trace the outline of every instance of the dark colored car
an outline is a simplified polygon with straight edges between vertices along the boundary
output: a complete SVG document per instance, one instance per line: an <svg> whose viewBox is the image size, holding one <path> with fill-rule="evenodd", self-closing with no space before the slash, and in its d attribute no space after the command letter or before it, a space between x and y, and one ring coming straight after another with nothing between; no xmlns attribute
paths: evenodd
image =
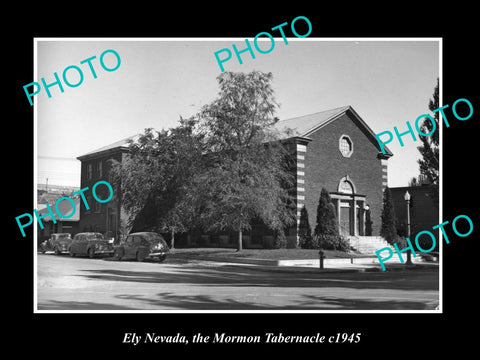
<svg viewBox="0 0 480 360"><path fill-rule="evenodd" d="M160 234L153 232L140 232L129 234L126 239L122 242L115 249L114 257L118 260L127 259L127 258L134 259L138 261L143 261L146 259L153 259L161 262L164 261L169 251L168 245Z"/></svg>
<svg viewBox="0 0 480 360"><path fill-rule="evenodd" d="M83 232L75 235L70 245L69 250L70 256L83 255L87 255L91 258L93 258L97 255L109 255L111 256L114 252L113 241L107 240L104 237L101 233L91 232Z"/></svg>
<svg viewBox="0 0 480 360"><path fill-rule="evenodd" d="M40 244L41 252L44 253L47 251L54 251L57 256L63 253L67 253L70 245L72 241L71 234L69 233L52 233L50 238Z"/></svg>

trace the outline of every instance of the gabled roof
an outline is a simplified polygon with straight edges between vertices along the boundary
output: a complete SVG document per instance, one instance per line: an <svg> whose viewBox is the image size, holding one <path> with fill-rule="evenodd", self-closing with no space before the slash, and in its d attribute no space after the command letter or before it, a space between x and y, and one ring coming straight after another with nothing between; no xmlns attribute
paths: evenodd
<svg viewBox="0 0 480 360"><path fill-rule="evenodd" d="M79 160L83 160L86 159L90 157L101 155L115 149L126 150L128 150L129 145L129 141L131 140L135 141L140 135L141 134L138 134L131 136L110 144L87 153L76 158Z"/></svg>
<svg viewBox="0 0 480 360"><path fill-rule="evenodd" d="M275 124L276 128L283 134L287 128L293 130L295 135L298 136L306 137L320 126L324 124L329 120L339 115L344 113L350 106L345 106L315 113L293 118L282 120Z"/></svg>
<svg viewBox="0 0 480 360"><path fill-rule="evenodd" d="M304 137L308 138L312 133L334 121L347 112L349 112L358 122L372 142L374 143L381 153L380 147L376 139L375 134L365 122L355 111L350 105L340 107L324 111L302 116L279 121L275 125L276 129L280 132L280 134L287 137L291 136ZM386 154L382 155L388 158L394 154L385 146L384 146ZM289 129L294 132L289 134Z"/></svg>
<svg viewBox="0 0 480 360"><path fill-rule="evenodd" d="M394 154L384 145L386 154L381 154L381 150L374 133L371 129L355 111L350 105L340 107L311 114L293 118L278 121L274 126L280 133L280 137L284 139L291 137L299 137L308 138L309 135L337 119L348 111L356 118L362 128L370 139L376 146L382 156L388 158ZM129 140L137 140L141 134L137 134L92 151L76 158L81 161L93 157L100 156L112 150L122 150L127 151L129 146Z"/></svg>

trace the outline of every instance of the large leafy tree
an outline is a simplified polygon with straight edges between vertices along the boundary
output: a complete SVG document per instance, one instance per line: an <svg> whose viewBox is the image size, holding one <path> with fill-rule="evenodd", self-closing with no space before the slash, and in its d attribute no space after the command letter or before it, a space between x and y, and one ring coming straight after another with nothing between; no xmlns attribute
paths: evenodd
<svg viewBox="0 0 480 360"><path fill-rule="evenodd" d="M271 84L272 74L254 71L246 74L226 72L217 77L220 91L217 99L203 107L199 115L201 131L210 154L207 155L209 166L197 179L201 203L200 217L207 230L232 230L238 232L238 250L242 250L242 232L249 229L253 219L261 219L270 229L280 232L295 221L295 213L289 205L292 201L288 191L293 182L293 178L287 167L287 154L281 143L276 140L271 128L278 120L274 115L278 107Z"/></svg>
<svg viewBox="0 0 480 360"><path fill-rule="evenodd" d="M175 232L185 231L193 224L194 212L189 194L193 192L194 178L198 172L202 170L202 157L203 147L201 137L194 130L197 122L193 119L181 119L179 126L171 129L154 132L150 127L137 140L131 142L128 157L122 162L113 161L111 175L113 183L120 189L122 205L128 214L127 225L133 231L152 230L164 232L168 230L172 235L172 248Z"/></svg>
<svg viewBox="0 0 480 360"><path fill-rule="evenodd" d="M217 77L220 89L218 98L203 107L199 115L206 140L212 152L221 152L237 153L239 157L250 147L261 144L267 141L273 140L271 128L278 120L274 115L279 106L274 97L274 93L271 83L273 77L272 73L264 73L256 71L248 73L225 72Z"/></svg>
<svg viewBox="0 0 480 360"><path fill-rule="evenodd" d="M283 234L285 227L295 222L295 206L289 191L294 179L289 167L289 156L281 142L277 140L271 128L279 120L273 116L278 105L275 101L271 84L272 75L254 71L247 74L225 72L218 77L220 89L218 98L203 107L197 117L185 120L181 118L179 127L155 132L150 128L130 145L130 155L126 161L114 163L112 169L112 181L120 187L121 203L130 214L129 223L133 230L151 229L174 232L200 227L207 231L218 230L233 230L239 233L238 249L242 250L242 231L250 229L253 220L261 220L277 234Z"/></svg>

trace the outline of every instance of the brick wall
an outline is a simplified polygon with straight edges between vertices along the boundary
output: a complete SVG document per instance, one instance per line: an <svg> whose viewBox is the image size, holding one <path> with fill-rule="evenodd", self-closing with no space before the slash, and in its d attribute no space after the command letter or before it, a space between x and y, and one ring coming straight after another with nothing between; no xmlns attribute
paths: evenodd
<svg viewBox="0 0 480 360"><path fill-rule="evenodd" d="M81 189L88 187L89 189L84 192L90 208L88 211L82 202L80 213L80 231L94 231L104 233L108 230L109 221L112 222L112 219L108 219L109 215L115 217L116 226L118 223L118 202L115 192L113 199L106 203L100 203L95 200L92 194L93 185L100 180L109 181L109 174L110 168L108 160L112 158L120 162L122 158L122 153L118 151L98 156L91 157L82 160L81 169ZM99 198L104 199L108 198L108 190L104 185L99 185L96 189L96 193Z"/></svg>
<svg viewBox="0 0 480 360"><path fill-rule="evenodd" d="M382 164L382 160L378 158L378 150L376 146L362 129L357 120L347 112L334 121L307 136L313 140L308 145L305 154L305 160L297 160L305 163L305 169L304 184L301 184L304 189L305 197L303 201L309 214L309 222L314 229L316 222L316 211L322 186L330 192L337 192L340 179L348 175L355 186L357 194L366 195L366 203L370 206L372 225L372 235L379 235L381 223L382 197L382 190L386 182L386 170L381 170L387 166ZM353 143L353 152L350 157L344 157L339 150L339 140L342 135L348 135Z"/></svg>
<svg viewBox="0 0 480 360"><path fill-rule="evenodd" d="M330 192L336 192L341 179L348 175L355 186L357 194L366 196L366 203L370 206L372 225L372 235L379 235L381 223L382 197L382 188L387 185L387 161L378 158L379 151L375 142L355 117L348 111L337 119L308 136L311 140L303 138L296 138L286 142L286 146L295 154L296 164L292 170L296 171L297 185L296 191L299 213L301 206L305 205L309 214L309 221L313 229L316 223L316 211L322 186ZM128 154L118 147L109 151L81 157L82 164L81 173L81 188L89 187L88 193L91 194L92 186L99 180L108 180L109 165L106 160L113 158L120 161ZM113 199L105 204L101 204L99 208L87 211L83 205L81 206L80 231L98 231L102 233L106 231L108 222L107 209L115 212L118 229L121 217L125 223L127 215L125 211L118 206L118 198L114 195ZM353 152L350 157L344 157L339 150L339 140L342 135L348 135L353 143ZM296 227L288 230L287 237L288 247L296 247ZM95 201L92 195L87 202L92 205ZM102 174L98 174L98 165L101 161Z"/></svg>

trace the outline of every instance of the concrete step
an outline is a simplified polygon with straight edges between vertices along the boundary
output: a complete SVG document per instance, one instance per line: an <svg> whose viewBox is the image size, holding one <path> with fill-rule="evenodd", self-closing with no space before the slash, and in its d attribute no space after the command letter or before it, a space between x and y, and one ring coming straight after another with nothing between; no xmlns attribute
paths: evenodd
<svg viewBox="0 0 480 360"><path fill-rule="evenodd" d="M350 246L354 248L358 251L363 254L375 254L376 251L381 249L387 247L394 249L394 247L387 243L387 242L383 237L377 236L350 236L349 238Z"/></svg>

